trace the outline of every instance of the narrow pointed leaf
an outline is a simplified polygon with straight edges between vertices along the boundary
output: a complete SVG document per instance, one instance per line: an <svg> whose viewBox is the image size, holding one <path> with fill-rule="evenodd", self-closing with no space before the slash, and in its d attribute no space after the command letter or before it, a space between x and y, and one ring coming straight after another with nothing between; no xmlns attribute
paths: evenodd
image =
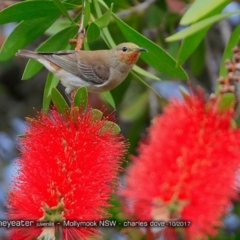
<svg viewBox="0 0 240 240"><path fill-rule="evenodd" d="M161 81L161 79L149 72L143 69L136 65L135 64L132 70L137 73L147 78L156 80Z"/></svg>
<svg viewBox="0 0 240 240"><path fill-rule="evenodd" d="M56 88L53 88L52 91L52 100L54 104L60 113L62 114L67 110L69 110L69 107L63 96L61 94Z"/></svg>
<svg viewBox="0 0 240 240"><path fill-rule="evenodd" d="M74 36L77 32L78 28L74 26L70 26L57 33L49 38L39 46L36 50L36 51L41 52L52 52L61 50L66 49L69 43L69 39ZM32 77L42 69L43 65L38 62L34 60L30 59L27 64L24 71L22 78L23 81Z"/></svg>
<svg viewBox="0 0 240 240"><path fill-rule="evenodd" d="M89 25L89 26L87 30L87 39L89 43L96 41L100 36L100 30L98 26L93 22Z"/></svg>
<svg viewBox="0 0 240 240"><path fill-rule="evenodd" d="M181 43L180 49L179 50L177 59L179 65L183 64L190 56L195 50L199 45L205 36L211 26L209 26L184 39ZM220 14L225 6L226 5L222 3L206 15L204 15L205 20L206 19L215 15Z"/></svg>
<svg viewBox="0 0 240 240"><path fill-rule="evenodd" d="M228 17L235 14L239 14L240 12L240 11L236 11L234 12L229 13L225 13L219 14L214 16L203 20L198 22L183 30L167 38L166 37L166 41L174 41L182 39L192 35L210 26L215 23Z"/></svg>
<svg viewBox="0 0 240 240"><path fill-rule="evenodd" d="M53 0L54 3L64 15L67 19L68 18L71 23L74 23L73 19L69 16L68 12L63 3L59 0Z"/></svg>
<svg viewBox="0 0 240 240"><path fill-rule="evenodd" d="M197 32L193 35L190 36L186 38L185 37L181 44L178 54L177 61L178 59L178 64L180 65L184 63L194 51L200 43L206 34L209 29L209 27L206 28Z"/></svg>
<svg viewBox="0 0 240 240"><path fill-rule="evenodd" d="M51 1L45 1L42 0L38 1L26 1L14 4L0 11L0 24L6 24L4 23L23 21L21 20L35 19L49 16L53 16L57 14L60 15L61 13L57 6ZM65 7L70 10L71 9L75 9L77 6L71 4L65 3L64 2Z"/></svg>
<svg viewBox="0 0 240 240"><path fill-rule="evenodd" d="M73 4L77 5L81 5L82 4L82 0L67 0L67 2ZM65 3L64 2L64 4L65 4Z"/></svg>
<svg viewBox="0 0 240 240"><path fill-rule="evenodd" d="M51 72L49 72L45 85L44 93L43 98L43 110L46 114L47 113L52 97L51 92L52 94L52 89L56 87L59 82L59 79L54 76Z"/></svg>
<svg viewBox="0 0 240 240"><path fill-rule="evenodd" d="M82 110L86 109L86 108L88 101L88 93L86 87L79 87L77 91L74 98L74 106L81 107L82 107Z"/></svg>
<svg viewBox="0 0 240 240"><path fill-rule="evenodd" d="M129 72L133 75L133 77L145 86L153 91L158 97L162 99L162 95L161 97L158 92L147 83L142 79L133 71Z"/></svg>
<svg viewBox="0 0 240 240"><path fill-rule="evenodd" d="M11 58L15 55L18 50L23 48L45 32L47 28L49 28L52 24L58 17L60 15L53 15L55 16L40 18L28 20L25 20L19 23L10 34L5 41L2 47L0 54L0 61L5 61Z"/></svg>
<svg viewBox="0 0 240 240"><path fill-rule="evenodd" d="M149 53L141 53L141 58L150 65L162 73L166 74L170 76L179 78L183 79L187 79L188 77L186 73L182 68L183 67L177 66L177 65L176 61L166 52L156 44L139 33L133 29L128 25L125 23L115 15L113 13L114 19L115 19L118 26L128 41L134 42L135 43L141 47L147 48L148 52Z"/></svg>
<svg viewBox="0 0 240 240"><path fill-rule="evenodd" d="M102 16L95 21L94 22L99 28L103 28L107 27L110 21L111 17L113 4L112 4L110 9L105 12Z"/></svg>
<svg viewBox="0 0 240 240"><path fill-rule="evenodd" d="M113 48L115 45L116 47L116 45L108 29L109 28L102 28L101 31L101 35L103 39L106 43L108 46ZM96 13L98 18L101 18L102 16L101 8L100 7L99 3L100 3L108 10L109 10L108 6L103 2L100 1L102 0L93 0L93 4L95 8Z"/></svg>
<svg viewBox="0 0 240 240"><path fill-rule="evenodd" d="M197 0L192 3L192 4L188 9L187 11L183 16L180 22L181 25L187 25L193 23L197 21L208 14L212 11L217 8L221 5L224 4L226 5L231 1L227 0Z"/></svg>
<svg viewBox="0 0 240 240"><path fill-rule="evenodd" d="M110 91L105 92L101 93L101 94L106 101L115 109L116 107L115 103Z"/></svg>
<svg viewBox="0 0 240 240"><path fill-rule="evenodd" d="M90 14L91 12L89 0L83 0L85 4L84 7L83 14L84 12L84 26L85 28L88 24L90 18Z"/></svg>
<svg viewBox="0 0 240 240"><path fill-rule="evenodd" d="M90 51L90 48L86 38L85 38L83 42L84 51L85 50Z"/></svg>

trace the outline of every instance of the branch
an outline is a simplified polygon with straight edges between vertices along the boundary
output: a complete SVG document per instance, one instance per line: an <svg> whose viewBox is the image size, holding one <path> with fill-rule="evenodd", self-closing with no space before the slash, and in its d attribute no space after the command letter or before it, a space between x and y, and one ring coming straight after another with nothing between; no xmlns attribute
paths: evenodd
<svg viewBox="0 0 240 240"><path fill-rule="evenodd" d="M77 44L75 50L81 50L83 41L84 41L85 36L84 21L84 12L85 6L85 2L84 0L82 13L81 20L78 32Z"/></svg>
<svg viewBox="0 0 240 240"><path fill-rule="evenodd" d="M71 39L69 40L70 44L76 44L75 50L81 50L82 48L82 44L84 40L85 36L84 19L84 13L85 5L85 1L84 1L82 10L82 14L79 26L78 34L77 35L77 39Z"/></svg>

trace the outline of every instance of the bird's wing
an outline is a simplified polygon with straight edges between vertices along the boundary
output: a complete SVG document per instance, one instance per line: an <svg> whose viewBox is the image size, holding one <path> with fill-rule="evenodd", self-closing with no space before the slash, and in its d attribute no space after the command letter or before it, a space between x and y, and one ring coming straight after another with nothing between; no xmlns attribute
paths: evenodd
<svg viewBox="0 0 240 240"><path fill-rule="evenodd" d="M96 84L101 84L108 80L109 79L110 71L109 67L108 67L104 64L100 62L99 62L95 64L89 64L83 63L79 61L78 64L78 68L80 72L84 77L87 81Z"/></svg>
<svg viewBox="0 0 240 240"><path fill-rule="evenodd" d="M71 73L77 76L79 75L79 71L77 67L77 56L74 51L60 51L62 52L54 53L44 54L44 57L51 62L52 62L58 66Z"/></svg>
<svg viewBox="0 0 240 240"><path fill-rule="evenodd" d="M101 84L108 80L109 79L110 71L109 67L100 60L101 61L94 61L96 59L91 59L92 61L84 61L77 59L77 56L76 51L59 51L61 52L53 53L43 53L44 57L55 64L67 71L71 73L84 79L85 81L96 84ZM84 58L90 60L88 56L84 57L86 53L82 53L81 57L78 58ZM96 62L95 64L92 62Z"/></svg>

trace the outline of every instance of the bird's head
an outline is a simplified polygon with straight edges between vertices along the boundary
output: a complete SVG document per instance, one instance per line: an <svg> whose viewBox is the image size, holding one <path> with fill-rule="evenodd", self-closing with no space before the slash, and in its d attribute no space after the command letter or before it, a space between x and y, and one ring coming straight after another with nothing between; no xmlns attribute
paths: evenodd
<svg viewBox="0 0 240 240"><path fill-rule="evenodd" d="M122 43L118 45L114 49L117 54L118 59L123 62L131 66L135 64L139 57L140 53L140 52L144 51L148 51L144 48L140 47L133 43Z"/></svg>

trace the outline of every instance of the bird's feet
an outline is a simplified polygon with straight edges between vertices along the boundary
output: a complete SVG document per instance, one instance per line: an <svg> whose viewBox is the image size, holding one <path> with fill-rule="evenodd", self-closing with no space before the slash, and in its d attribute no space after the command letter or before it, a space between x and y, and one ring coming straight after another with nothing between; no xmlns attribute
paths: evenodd
<svg viewBox="0 0 240 240"><path fill-rule="evenodd" d="M73 90L73 89L66 88L65 91L65 93L70 103L74 102L73 101L77 90Z"/></svg>

